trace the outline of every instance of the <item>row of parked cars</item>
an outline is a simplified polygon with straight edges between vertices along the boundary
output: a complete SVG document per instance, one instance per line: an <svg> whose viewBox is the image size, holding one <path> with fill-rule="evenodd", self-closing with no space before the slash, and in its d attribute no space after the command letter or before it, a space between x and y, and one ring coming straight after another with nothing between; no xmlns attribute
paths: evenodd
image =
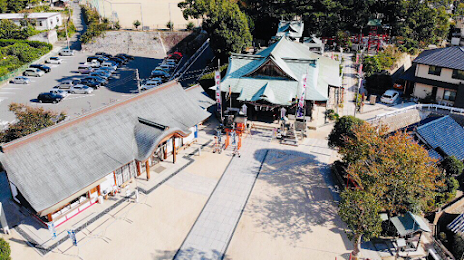
<svg viewBox="0 0 464 260"><path fill-rule="evenodd" d="M63 81L48 92L41 93L37 98L38 102L47 102L58 103L70 94L89 94L100 87L108 84L110 79L119 67L134 59L132 56L124 54L120 54L113 56L109 54L101 52L87 58L87 61L78 68L79 73L87 75L81 79L67 80Z"/></svg>
<svg viewBox="0 0 464 260"><path fill-rule="evenodd" d="M155 87L169 80L174 72L181 61L183 57L182 53L178 52L174 52L174 53L167 56L163 60L151 73L150 78L142 80L141 85L141 90L147 90Z"/></svg>
<svg viewBox="0 0 464 260"><path fill-rule="evenodd" d="M32 64L23 72L23 76L18 76L14 78L11 81L11 83L18 84L30 84L30 79L26 76L33 77L41 77L50 72L52 68L48 66L43 64ZM50 57L44 62L46 63L50 63L61 64L61 59L58 57Z"/></svg>

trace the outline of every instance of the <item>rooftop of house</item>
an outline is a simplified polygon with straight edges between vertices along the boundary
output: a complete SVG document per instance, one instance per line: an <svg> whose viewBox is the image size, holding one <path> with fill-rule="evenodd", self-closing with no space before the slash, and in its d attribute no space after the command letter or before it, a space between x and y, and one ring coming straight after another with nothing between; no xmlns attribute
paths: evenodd
<svg viewBox="0 0 464 260"><path fill-rule="evenodd" d="M44 19L52 17L58 15L60 15L60 13L56 12L47 12L43 13L4 13L0 14L0 19L24 19L25 17L26 14L28 19Z"/></svg>
<svg viewBox="0 0 464 260"><path fill-rule="evenodd" d="M278 37L283 37L300 38L302 37L304 28L304 24L303 21L280 21L276 35Z"/></svg>
<svg viewBox="0 0 464 260"><path fill-rule="evenodd" d="M413 62L419 64L423 64L427 65L436 66L453 69L464 70L464 48L459 46L451 46L453 47L439 48L430 50L426 50L421 53L417 58L415 58Z"/></svg>
<svg viewBox="0 0 464 260"><path fill-rule="evenodd" d="M168 82L156 88L149 90L124 101L113 104L72 120L61 123L3 145L0 154L0 160L8 175L9 181L14 184L36 212L46 215L50 208L54 207L70 196L77 195L86 187L95 183L122 166L136 159L140 161L146 160L154 150L161 140L175 133L184 136L190 134L190 128L203 121L211 115L205 110L201 108L200 100L204 100L197 87L185 90L176 82Z"/></svg>

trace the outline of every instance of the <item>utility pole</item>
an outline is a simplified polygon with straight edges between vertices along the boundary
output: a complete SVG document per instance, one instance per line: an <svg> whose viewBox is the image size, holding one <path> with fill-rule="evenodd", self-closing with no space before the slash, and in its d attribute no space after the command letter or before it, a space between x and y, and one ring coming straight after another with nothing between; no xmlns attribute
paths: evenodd
<svg viewBox="0 0 464 260"><path fill-rule="evenodd" d="M70 49L69 43L69 39L67 27L67 24L70 18L70 15L67 20L65 22L65 29L66 37L67 45L67 49Z"/></svg>
<svg viewBox="0 0 464 260"><path fill-rule="evenodd" d="M141 93L140 84L139 76L139 72L137 68L136 71L135 70L137 85L138 93Z"/></svg>

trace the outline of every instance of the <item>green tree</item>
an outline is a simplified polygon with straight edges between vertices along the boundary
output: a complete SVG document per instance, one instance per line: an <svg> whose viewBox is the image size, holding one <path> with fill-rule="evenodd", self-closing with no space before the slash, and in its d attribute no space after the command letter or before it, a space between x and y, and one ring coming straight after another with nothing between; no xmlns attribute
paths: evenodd
<svg viewBox="0 0 464 260"><path fill-rule="evenodd" d="M245 14L241 12L238 4L229 0L208 0L194 1L189 0L179 3L179 7L183 10L184 17L189 18L196 18L203 17L203 29L208 32L210 39L210 44L216 55L223 57L227 56L231 53L239 53L247 47L251 45L252 37L249 28L248 20Z"/></svg>
<svg viewBox="0 0 464 260"><path fill-rule="evenodd" d="M13 112L16 116L17 120L14 124L9 124L8 128L0 132L0 143L3 142L5 143L30 134L40 130L47 127L54 125L64 120L66 116L65 113L59 113L41 108L34 108L23 104L11 103L9 106L9 110Z"/></svg>
<svg viewBox="0 0 464 260"><path fill-rule="evenodd" d="M367 241L374 237L378 237L381 231L381 219L379 215L381 208L374 195L361 190L354 190L346 189L341 194L341 201L339 207L339 214L341 218L347 225L352 234L352 238L354 245L353 256L358 256L360 245L362 238Z"/></svg>
<svg viewBox="0 0 464 260"><path fill-rule="evenodd" d="M344 116L340 118L339 118L335 124L334 127L329 135L328 139L328 143L330 147L335 148L335 147L340 148L344 146L346 141L346 138L350 138L354 137L353 128L355 125L359 125L363 123L364 121L353 116Z"/></svg>
<svg viewBox="0 0 464 260"><path fill-rule="evenodd" d="M447 175L450 176L457 176L461 174L463 172L464 168L464 163L456 158L455 156L448 156L444 158L444 159L441 163L441 165L446 172Z"/></svg>
<svg viewBox="0 0 464 260"><path fill-rule="evenodd" d="M134 25L137 30L138 28L141 24L142 23L138 20L137 20L133 22L133 26Z"/></svg>
<svg viewBox="0 0 464 260"><path fill-rule="evenodd" d="M193 22L189 22L186 26L186 28L188 31L192 31L195 27L195 24Z"/></svg>
<svg viewBox="0 0 464 260"><path fill-rule="evenodd" d="M8 9L8 4L7 2L9 1L5 0L0 0L0 13L6 13Z"/></svg>
<svg viewBox="0 0 464 260"><path fill-rule="evenodd" d="M11 259L10 255L11 253L11 251L9 243L2 238L0 238L0 259L3 260L9 260Z"/></svg>
<svg viewBox="0 0 464 260"><path fill-rule="evenodd" d="M440 172L436 165L436 161L430 157L424 148L412 140L408 134L401 132L387 135L387 128L383 126L379 127L374 127L368 124L364 124L353 127L354 137L346 139L345 146L338 150L344 160L349 163L347 173L356 183L360 188L377 197L380 204L389 214L402 214L407 211L418 212L429 209L434 206L434 200L437 190L444 185L439 179Z"/></svg>

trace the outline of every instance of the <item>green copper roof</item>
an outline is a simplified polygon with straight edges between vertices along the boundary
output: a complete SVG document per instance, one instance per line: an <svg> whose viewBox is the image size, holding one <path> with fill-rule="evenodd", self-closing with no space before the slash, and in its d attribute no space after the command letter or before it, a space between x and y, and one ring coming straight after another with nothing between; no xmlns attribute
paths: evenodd
<svg viewBox="0 0 464 260"><path fill-rule="evenodd" d="M264 100L273 104L286 105L290 105L292 101L301 91L301 84L299 82L304 74L308 74L307 86L305 100L324 101L328 100L328 86L341 87L341 79L339 75L339 62L309 51L307 47L300 43L290 41L284 38L255 55L234 54L230 56L228 71L221 84L221 90L225 92L229 91L229 86L233 93L240 93L238 100L245 101L253 101ZM281 70L286 77L276 77L257 75L253 73L269 62L272 63Z"/></svg>

